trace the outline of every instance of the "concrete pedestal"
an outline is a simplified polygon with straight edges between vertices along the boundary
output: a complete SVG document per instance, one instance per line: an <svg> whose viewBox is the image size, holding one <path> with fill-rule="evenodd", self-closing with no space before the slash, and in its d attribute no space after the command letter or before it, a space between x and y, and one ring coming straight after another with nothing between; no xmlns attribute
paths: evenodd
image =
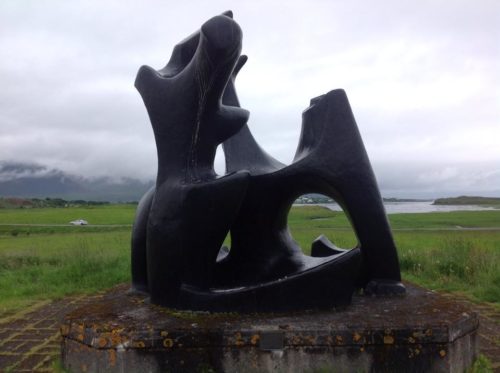
<svg viewBox="0 0 500 373"><path fill-rule="evenodd" d="M281 314L262 314L244 315L232 313L207 313L178 311L148 304L143 296L126 295L126 286L119 287L93 304L70 313L61 328L63 365L72 372L363 372L371 371L396 372L454 372L463 371L472 364L477 352L476 334L479 318L461 305L430 291L406 283L408 293L405 298L374 298L355 295L351 306L343 310Z"/></svg>

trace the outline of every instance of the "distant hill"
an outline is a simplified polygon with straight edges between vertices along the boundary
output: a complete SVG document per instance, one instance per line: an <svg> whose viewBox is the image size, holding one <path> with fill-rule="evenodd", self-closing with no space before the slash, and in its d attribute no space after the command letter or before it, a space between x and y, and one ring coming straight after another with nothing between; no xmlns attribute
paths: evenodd
<svg viewBox="0 0 500 373"><path fill-rule="evenodd" d="M460 197L442 198L436 199L433 204L436 205L500 205L500 198L491 197L469 196L458 196Z"/></svg>
<svg viewBox="0 0 500 373"><path fill-rule="evenodd" d="M107 177L95 178L87 178L69 174L57 169L51 169L43 165L14 162L0 162L0 197L45 198L63 198L67 200L86 200L120 202L129 201L137 201L155 183L151 181L143 181L131 178L123 178L116 180Z"/></svg>
<svg viewBox="0 0 500 373"><path fill-rule="evenodd" d="M431 199L420 199L402 198L385 198L384 196L383 201L386 202L429 202L434 201Z"/></svg>
<svg viewBox="0 0 500 373"><path fill-rule="evenodd" d="M67 207L96 206L107 205L111 203L107 201L94 201L76 200L72 200L68 201L60 198L47 198L43 199L35 198L7 197L6 198L0 197L0 209L15 209L17 208L22 209L56 207Z"/></svg>

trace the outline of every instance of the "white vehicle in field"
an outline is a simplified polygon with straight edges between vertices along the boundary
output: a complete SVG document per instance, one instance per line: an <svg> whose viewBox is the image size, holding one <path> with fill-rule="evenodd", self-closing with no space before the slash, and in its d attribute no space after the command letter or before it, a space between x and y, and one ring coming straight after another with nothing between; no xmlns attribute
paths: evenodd
<svg viewBox="0 0 500 373"><path fill-rule="evenodd" d="M69 224L77 226L87 225L88 223L87 221L82 219L78 219L78 220L71 221Z"/></svg>

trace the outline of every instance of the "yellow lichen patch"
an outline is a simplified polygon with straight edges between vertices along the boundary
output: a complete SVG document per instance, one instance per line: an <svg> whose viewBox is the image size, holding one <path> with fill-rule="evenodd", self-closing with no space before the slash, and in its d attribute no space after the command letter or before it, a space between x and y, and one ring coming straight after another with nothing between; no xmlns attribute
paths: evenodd
<svg viewBox="0 0 500 373"><path fill-rule="evenodd" d="M167 338L163 340L163 346L167 348L171 348L172 347L174 343L172 339L168 338Z"/></svg>
<svg viewBox="0 0 500 373"><path fill-rule="evenodd" d="M123 328L119 328L117 329L113 329L111 332L109 337L113 346L116 346L123 343L128 339L120 334L125 329Z"/></svg>
<svg viewBox="0 0 500 373"><path fill-rule="evenodd" d="M446 356L446 351L444 350L440 350L439 353L440 357L443 358Z"/></svg>
<svg viewBox="0 0 500 373"><path fill-rule="evenodd" d="M111 338L111 342L113 346L116 346L122 343L122 339L120 335L114 334L112 334Z"/></svg>
<svg viewBox="0 0 500 373"><path fill-rule="evenodd" d="M355 342L359 342L361 340L362 336L360 334L356 333L353 336L353 341Z"/></svg>
<svg viewBox="0 0 500 373"><path fill-rule="evenodd" d="M246 343L242 340L236 340L235 345L238 346L242 346Z"/></svg>
<svg viewBox="0 0 500 373"><path fill-rule="evenodd" d="M413 332L412 334L415 339L420 338L422 338L424 335L424 333L417 331Z"/></svg>
<svg viewBox="0 0 500 373"><path fill-rule="evenodd" d="M132 347L135 348L145 348L145 343L142 341L135 341L132 343Z"/></svg>
<svg viewBox="0 0 500 373"><path fill-rule="evenodd" d="M251 344L253 345L256 345L260 339L260 336L257 334L256 334L252 336L250 342L251 340Z"/></svg>
<svg viewBox="0 0 500 373"><path fill-rule="evenodd" d="M98 339L98 345L100 348L104 348L107 344L107 339L102 337Z"/></svg>
<svg viewBox="0 0 500 373"><path fill-rule="evenodd" d="M383 339L385 345L386 344L394 344L394 337L390 335L385 335Z"/></svg>
<svg viewBox="0 0 500 373"><path fill-rule="evenodd" d="M316 337L314 336L307 336L305 339L307 340L309 344L314 345L316 342Z"/></svg>
<svg viewBox="0 0 500 373"><path fill-rule="evenodd" d="M243 340L240 332L237 332L235 335L235 345L238 346L243 346L245 344L244 340Z"/></svg>
<svg viewBox="0 0 500 373"><path fill-rule="evenodd" d="M336 336L336 343L339 344L343 344L343 340L342 336Z"/></svg>
<svg viewBox="0 0 500 373"><path fill-rule="evenodd" d="M108 353L108 360L111 367L114 367L116 364L116 351L114 349L110 349Z"/></svg>
<svg viewBox="0 0 500 373"><path fill-rule="evenodd" d="M66 324L62 325L61 324L60 331L61 335L66 336L69 334L70 329L68 325Z"/></svg>
<svg viewBox="0 0 500 373"><path fill-rule="evenodd" d="M166 331L161 331L160 334L161 337L166 337L168 334L168 332Z"/></svg>

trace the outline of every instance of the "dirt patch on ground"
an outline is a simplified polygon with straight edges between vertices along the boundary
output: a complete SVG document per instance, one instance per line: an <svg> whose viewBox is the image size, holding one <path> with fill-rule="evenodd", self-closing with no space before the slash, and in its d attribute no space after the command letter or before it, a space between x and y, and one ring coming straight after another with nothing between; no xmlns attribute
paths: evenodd
<svg viewBox="0 0 500 373"><path fill-rule="evenodd" d="M35 303L20 312L0 315L0 372L52 372L53 363L60 357L60 334L59 329L66 315L73 310L102 297L105 293L89 296L75 296L52 302L43 301ZM443 294L465 305L477 313L480 319L479 336L479 343L480 351L492 361L494 371L500 373L500 312L490 305L472 303L465 298L452 294ZM107 292L125 291L129 287L125 283L112 289Z"/></svg>

